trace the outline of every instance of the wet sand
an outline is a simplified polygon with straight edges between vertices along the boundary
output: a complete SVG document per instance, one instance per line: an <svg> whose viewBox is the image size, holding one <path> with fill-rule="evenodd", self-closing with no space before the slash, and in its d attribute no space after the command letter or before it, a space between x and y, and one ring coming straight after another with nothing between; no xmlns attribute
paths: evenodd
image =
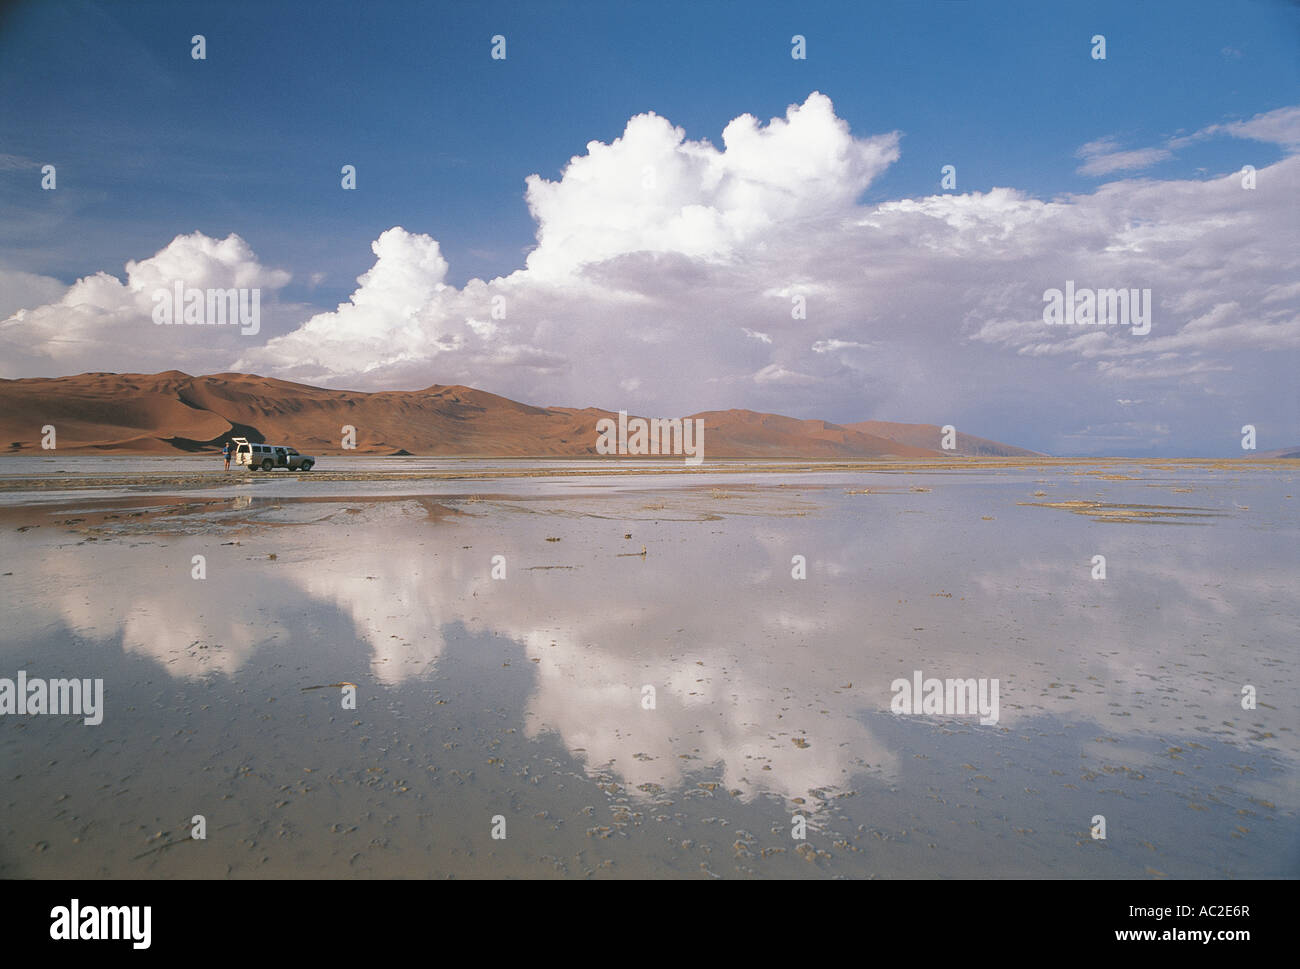
<svg viewBox="0 0 1300 969"><path fill-rule="evenodd" d="M0 530L5 536L0 675L103 677L107 711L99 727L56 716L0 718L0 875L7 877L1195 877L1295 877L1300 871L1296 661L1297 462L1036 462L1014 461L798 466L741 464L696 469L485 466L250 475L247 483L195 468L126 474L88 469L23 478L1 468ZM926 676L999 678L1000 719L891 713L891 682L920 668ZM357 684L356 710L341 704L338 683ZM207 818L207 840L189 838L192 815ZM1107 579L1091 578L1093 555L1107 556ZM1244 684L1258 690L1258 708L1241 709ZM1091 837L1094 815L1106 816L1106 840ZM796 816L807 822L807 839L791 838ZM806 559L806 579L792 577L794 556Z"/></svg>
<svg viewBox="0 0 1300 969"><path fill-rule="evenodd" d="M321 458L321 466L309 472L220 470L212 458L157 458L139 457L44 459L34 457L0 458L0 494L99 489L181 490L272 485L287 479L300 483L361 483L622 476L675 475L850 473L879 474L1022 471L1093 476L1105 480L1133 480L1127 472L1142 468L1207 472L1250 473L1254 468L1295 472L1300 460L1235 461L1212 459L1169 459L1158 461L1123 459L1080 460L1063 458L961 458L949 460L787 461L722 460L696 466L685 465L680 458L628 460L574 460L391 458ZM110 474L91 469L109 461L122 470Z"/></svg>

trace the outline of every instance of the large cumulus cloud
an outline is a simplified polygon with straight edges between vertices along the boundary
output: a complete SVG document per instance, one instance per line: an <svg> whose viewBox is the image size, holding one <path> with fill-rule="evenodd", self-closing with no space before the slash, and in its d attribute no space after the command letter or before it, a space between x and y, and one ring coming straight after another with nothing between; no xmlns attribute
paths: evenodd
<svg viewBox="0 0 1300 969"><path fill-rule="evenodd" d="M529 177L525 198L538 230L524 267L507 276L453 287L437 240L395 225L372 243L375 260L348 301L267 339L227 344L222 366L361 390L462 382L535 403L589 405L668 414L735 405L845 421L870 417L967 423L1018 410L1041 426L1019 435L1029 446L1087 450L1087 426L1129 426L1142 446L1167 444L1233 402L1229 423L1284 414L1289 399L1279 388L1300 346L1294 197L1300 182L1300 110L1293 108L1201 129L1191 139L1222 137L1272 143L1282 159L1258 169L1255 189L1244 189L1236 171L1196 180L1123 179L1086 193L1042 200L1010 188L863 203L864 190L902 156L898 132L855 137L826 96L816 93L765 124L746 114L724 127L720 146L693 140L657 114L637 115L611 144L592 142L553 180ZM0 333L30 356L71 362L67 339L106 355L139 310L145 264L172 262L179 239L153 259L129 266L126 286L102 274L81 281L61 300L10 319ZM1052 328L1042 322L1042 294L1070 280L1082 287L1151 289L1154 320L1144 338L1123 329ZM1104 137L1080 149L1099 173L1137 163L1113 157L1116 143ZM242 244L190 236L182 250ZM1133 413L1136 399L1178 414ZM1091 407L1088 419L1075 419L1082 400ZM257 265L245 246L239 260Z"/></svg>

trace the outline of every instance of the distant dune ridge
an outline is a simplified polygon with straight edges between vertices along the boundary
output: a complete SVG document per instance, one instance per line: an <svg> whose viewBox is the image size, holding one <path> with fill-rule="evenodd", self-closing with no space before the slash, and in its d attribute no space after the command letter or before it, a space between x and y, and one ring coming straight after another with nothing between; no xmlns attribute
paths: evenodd
<svg viewBox="0 0 1300 969"><path fill-rule="evenodd" d="M420 391L362 392L326 389L253 375L226 373L194 377L175 370L151 375L91 373L68 377L0 380L0 454L40 453L43 425L56 427L58 453L172 454L213 452L230 436L293 446L309 454L408 454L501 457L595 457L597 420L618 417L617 413L595 408L534 407L469 387L435 385ZM632 415L704 419L704 457L839 459L884 457L1033 456L1037 453L958 432L955 451L941 450L939 426L871 421L842 425L744 410L725 410L686 415ZM356 427L356 449L345 452L341 446L343 425Z"/></svg>
<svg viewBox="0 0 1300 969"><path fill-rule="evenodd" d="M1300 445L1260 452L1250 452L1245 454L1244 457L1269 460L1286 459L1295 459L1300 458Z"/></svg>

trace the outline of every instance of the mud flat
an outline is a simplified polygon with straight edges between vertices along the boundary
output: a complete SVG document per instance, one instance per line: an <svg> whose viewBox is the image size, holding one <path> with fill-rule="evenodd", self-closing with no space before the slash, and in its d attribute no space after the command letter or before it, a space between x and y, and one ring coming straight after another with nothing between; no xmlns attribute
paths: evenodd
<svg viewBox="0 0 1300 969"><path fill-rule="evenodd" d="M1039 471L1046 473L1094 477L1103 480L1136 480L1131 473L1191 471L1248 474L1263 471L1300 472L1300 460L1289 459L1244 461L1181 459L1141 462L1123 459L1080 460L1061 458L956 458L949 460L802 461L726 459L691 467L678 458L638 459L567 460L335 457L322 458L318 467L309 472L221 470L211 457L95 457L45 458L33 457L0 457L0 494L21 495L66 490L120 489L168 491L236 487L263 487L291 480L300 486L344 482L366 483L510 479L519 478L600 478L609 476L846 473L892 474Z"/></svg>
<svg viewBox="0 0 1300 969"><path fill-rule="evenodd" d="M1300 876L1296 653L1297 463L993 461L623 467L453 462L230 478L203 465L130 471L82 458L75 467L1 468L0 676L102 678L105 712L98 727L65 716L0 715L0 875L7 877L902 877L985 876L1185 878ZM893 683L920 670L924 677L998 680L998 722L958 713L893 713ZM194 814L206 818L207 839L190 838ZM1106 839L1091 837L1096 815L1106 817Z"/></svg>

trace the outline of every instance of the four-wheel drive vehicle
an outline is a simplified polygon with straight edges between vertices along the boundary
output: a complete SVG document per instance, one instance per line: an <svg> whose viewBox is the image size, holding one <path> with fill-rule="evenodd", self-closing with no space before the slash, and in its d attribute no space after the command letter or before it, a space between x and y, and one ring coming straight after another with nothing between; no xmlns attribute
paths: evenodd
<svg viewBox="0 0 1300 969"><path fill-rule="evenodd" d="M290 470L310 471L316 461L314 457L300 454L297 450L291 447L251 443L246 438L236 437L231 439L235 445L234 460L236 464L246 465L252 470L270 471L275 468L284 468Z"/></svg>

